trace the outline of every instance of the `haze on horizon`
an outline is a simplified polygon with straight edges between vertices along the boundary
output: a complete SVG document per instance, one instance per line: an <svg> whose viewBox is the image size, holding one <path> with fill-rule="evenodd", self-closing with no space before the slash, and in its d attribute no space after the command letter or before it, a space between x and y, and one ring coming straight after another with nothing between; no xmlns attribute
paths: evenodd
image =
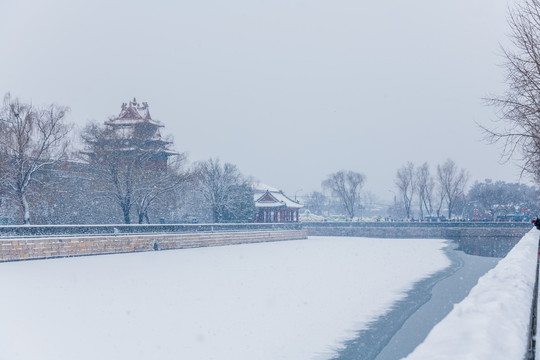
<svg viewBox="0 0 540 360"><path fill-rule="evenodd" d="M365 189L384 199L391 199L396 170L409 160L418 165L429 161L432 171L449 157L471 174L469 185L486 178L519 182L520 167L512 163L500 164L500 149L482 141L482 133L476 123L489 124L496 114L482 102L482 98L505 90L500 45L507 43L506 9L513 4L500 0L436 2L425 0L380 2L283 0L270 2L170 1L108 1L76 2L64 0L2 0L0 90L37 104L55 103L71 107L70 120L82 127L90 120L102 122L119 113L121 104L134 98L149 103L152 116L165 124L166 133L174 135L176 150L188 153L191 162L215 157L237 165L243 173L294 195L317 190L328 174L345 168L366 174Z"/></svg>

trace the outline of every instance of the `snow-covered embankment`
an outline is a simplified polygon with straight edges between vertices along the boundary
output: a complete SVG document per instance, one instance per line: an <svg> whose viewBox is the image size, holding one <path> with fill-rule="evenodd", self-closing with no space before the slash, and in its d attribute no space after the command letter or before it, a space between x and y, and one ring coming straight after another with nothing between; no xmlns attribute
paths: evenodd
<svg viewBox="0 0 540 360"><path fill-rule="evenodd" d="M540 231L532 228L500 263L480 279L467 298L455 306L448 316L433 329L423 343L417 347L413 353L406 358L407 360L428 359L473 359L477 360L514 359L523 359L527 350L528 333L535 278Z"/></svg>

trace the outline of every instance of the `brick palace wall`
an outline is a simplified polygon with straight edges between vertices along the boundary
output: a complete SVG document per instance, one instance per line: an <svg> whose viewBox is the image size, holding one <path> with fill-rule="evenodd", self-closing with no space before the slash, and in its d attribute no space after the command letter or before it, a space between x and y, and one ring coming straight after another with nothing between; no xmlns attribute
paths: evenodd
<svg viewBox="0 0 540 360"><path fill-rule="evenodd" d="M0 239L0 262L23 260L107 254L179 249L240 244L306 239L307 235L306 230L301 229L297 230L241 231L206 233L150 234L128 235L66 236L57 236L30 238L6 238Z"/></svg>

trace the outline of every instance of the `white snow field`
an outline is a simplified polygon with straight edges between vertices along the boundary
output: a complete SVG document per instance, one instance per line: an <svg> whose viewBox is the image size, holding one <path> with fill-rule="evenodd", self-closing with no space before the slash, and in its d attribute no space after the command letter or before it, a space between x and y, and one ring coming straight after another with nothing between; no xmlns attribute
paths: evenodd
<svg viewBox="0 0 540 360"><path fill-rule="evenodd" d="M354 337L354 330L365 328L367 322L386 312L393 303L402 298L415 282L449 266L450 262L444 253L445 241L430 239L387 239L312 237L306 240L127 254L4 263L0 264L0 359L12 360L157 359L293 360L329 358L344 340Z"/></svg>
<svg viewBox="0 0 540 360"><path fill-rule="evenodd" d="M438 324L434 327L424 342L417 347L413 353L406 357L407 360L493 360L524 359L527 348L528 332L535 277L540 231L532 228L497 266L479 279L478 283L461 303L455 305L453 310Z"/></svg>

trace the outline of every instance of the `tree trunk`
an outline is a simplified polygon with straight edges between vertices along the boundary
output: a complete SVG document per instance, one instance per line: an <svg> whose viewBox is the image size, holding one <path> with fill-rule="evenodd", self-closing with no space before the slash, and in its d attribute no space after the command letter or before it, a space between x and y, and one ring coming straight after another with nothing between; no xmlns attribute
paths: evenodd
<svg viewBox="0 0 540 360"><path fill-rule="evenodd" d="M142 210L138 211L138 224L143 224L146 219L147 224L151 224L150 223L147 210Z"/></svg>
<svg viewBox="0 0 540 360"><path fill-rule="evenodd" d="M354 217L355 216L354 209L352 206L347 206L347 211L350 219L352 220Z"/></svg>
<svg viewBox="0 0 540 360"><path fill-rule="evenodd" d="M26 194L23 192L19 192L19 197L21 204L23 212L23 224L25 225L29 225L30 223L30 211L28 202L26 198Z"/></svg>
<svg viewBox="0 0 540 360"><path fill-rule="evenodd" d="M411 206L410 201L406 195L404 193L404 205L406 213L407 220L411 219L410 218L410 208Z"/></svg>
<svg viewBox="0 0 540 360"><path fill-rule="evenodd" d="M213 209L213 221L214 223L218 223L221 222L221 212L219 207L218 206L214 206Z"/></svg>
<svg viewBox="0 0 540 360"><path fill-rule="evenodd" d="M122 205L122 209L124 217L124 220L125 224L130 224L130 208L124 205Z"/></svg>

